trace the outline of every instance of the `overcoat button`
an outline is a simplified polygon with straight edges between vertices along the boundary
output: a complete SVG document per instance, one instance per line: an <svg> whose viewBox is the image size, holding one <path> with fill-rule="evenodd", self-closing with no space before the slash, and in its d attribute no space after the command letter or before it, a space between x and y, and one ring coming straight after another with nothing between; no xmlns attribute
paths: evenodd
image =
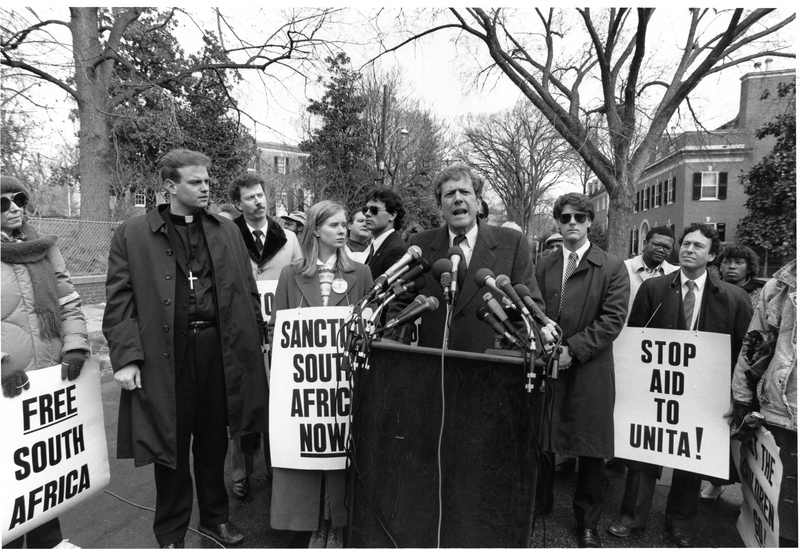
<svg viewBox="0 0 800 549"><path fill-rule="evenodd" d="M163 327L163 331L166 332L170 331L169 330L169 326L168 325L164 325Z"/></svg>
<svg viewBox="0 0 800 549"><path fill-rule="evenodd" d="M171 300L169 299L165 299L164 301L164 305L169 306L171 304Z"/></svg>
<svg viewBox="0 0 800 549"><path fill-rule="evenodd" d="M170 352L168 351L164 352L163 354L165 358L169 358L170 356Z"/></svg>
<svg viewBox="0 0 800 549"><path fill-rule="evenodd" d="M166 280L170 280L172 279L172 275L170 274L166 274L165 277Z"/></svg>
<svg viewBox="0 0 800 549"><path fill-rule="evenodd" d="M187 306L185 305L181 307L183 311L187 310Z"/></svg>
<svg viewBox="0 0 800 549"><path fill-rule="evenodd" d="M169 250L166 250L166 255L171 256L173 255L173 251L171 249L167 249Z"/></svg>

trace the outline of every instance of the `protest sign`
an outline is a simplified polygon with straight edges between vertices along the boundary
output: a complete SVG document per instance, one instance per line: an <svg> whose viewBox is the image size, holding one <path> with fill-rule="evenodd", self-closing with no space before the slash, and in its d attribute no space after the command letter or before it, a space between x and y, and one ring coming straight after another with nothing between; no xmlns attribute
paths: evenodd
<svg viewBox="0 0 800 549"><path fill-rule="evenodd" d="M277 280L258 280L256 282L260 297L261 311L265 322L269 322L272 312L272 306L277 285Z"/></svg>
<svg viewBox="0 0 800 549"><path fill-rule="evenodd" d="M779 523L778 504L783 470L779 455L779 450L771 433L761 426L745 444L737 440L732 440L732 452L740 476L743 500L737 526L738 531L747 547L779 547Z"/></svg>
<svg viewBox="0 0 800 549"><path fill-rule="evenodd" d="M347 377L339 367L343 356L343 325L352 312L352 307L311 307L277 311L273 338L270 407L270 435L272 464L276 467L299 469L345 469L346 444L349 436L350 389Z"/></svg>
<svg viewBox="0 0 800 549"><path fill-rule="evenodd" d="M3 517L2 541L4 545L98 493L108 484L110 477L100 385L99 365L97 361L87 361L79 377L73 381L61 380L61 366L56 366L28 372L30 388L14 398L0 397L3 448L1 454Z"/></svg>
<svg viewBox="0 0 800 549"><path fill-rule="evenodd" d="M616 390L615 415L615 456L723 478L727 478L729 471L729 428L723 416L728 411L730 396L730 335L707 332L625 327L614 343Z"/></svg>

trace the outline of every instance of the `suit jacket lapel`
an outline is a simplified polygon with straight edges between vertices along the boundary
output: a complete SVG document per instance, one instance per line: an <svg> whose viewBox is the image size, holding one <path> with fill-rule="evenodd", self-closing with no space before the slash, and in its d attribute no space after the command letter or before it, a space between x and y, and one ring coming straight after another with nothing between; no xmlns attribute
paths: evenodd
<svg viewBox="0 0 800 549"><path fill-rule="evenodd" d="M563 277L564 262L562 252L557 252L559 254L546 257L544 261L550 261L551 265L544 267L545 275L545 289L539 289L544 292L543 298L545 299L546 314L554 320L557 315Z"/></svg>
<svg viewBox="0 0 800 549"><path fill-rule="evenodd" d="M319 284L319 280L317 276L308 277L298 273L295 273L295 280L301 295L300 294L301 299L298 306L302 306L303 301L312 307L323 306L322 298Z"/></svg>
<svg viewBox="0 0 800 549"><path fill-rule="evenodd" d="M496 247L496 242L491 234L489 230L483 230L479 227L478 234L470 263L466 273L463 288L459 289L459 294L457 298L454 313L461 311L480 289L475 281L475 273L482 268L491 268L495 261L495 255L492 250ZM500 274L508 274L506 273L495 273L496 276ZM449 237L448 233L445 237Z"/></svg>
<svg viewBox="0 0 800 549"><path fill-rule="evenodd" d="M380 256L381 256L397 234L395 230L395 232L389 234L378 249L374 253L369 265L371 269L377 261Z"/></svg>
<svg viewBox="0 0 800 549"><path fill-rule="evenodd" d="M728 317L728 300L726 295L720 291L718 284L709 273L707 279L702 297L701 306L698 322L698 329L702 331L715 331L726 326L730 320Z"/></svg>
<svg viewBox="0 0 800 549"><path fill-rule="evenodd" d="M347 299L348 293L354 286L357 280L355 273L355 271L351 272L343 272L337 271L337 277L343 278L347 284L345 291L341 293L337 293L332 289L329 297L328 306L348 305L348 301Z"/></svg>

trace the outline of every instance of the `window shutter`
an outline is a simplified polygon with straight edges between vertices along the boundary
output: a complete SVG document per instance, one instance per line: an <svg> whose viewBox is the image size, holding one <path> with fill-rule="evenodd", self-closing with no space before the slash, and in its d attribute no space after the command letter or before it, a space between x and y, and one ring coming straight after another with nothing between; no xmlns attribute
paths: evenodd
<svg viewBox="0 0 800 549"><path fill-rule="evenodd" d="M727 197L727 182L728 176L727 172L719 172L718 177L718 192L717 196L719 200L725 200Z"/></svg>
<svg viewBox="0 0 800 549"><path fill-rule="evenodd" d="M726 224L724 223L717 223L716 225L716 229L719 235L719 237L720 241L725 241L726 239Z"/></svg>
<svg viewBox="0 0 800 549"><path fill-rule="evenodd" d="M702 174L696 171L693 175L693 183L692 200L700 200L701 196L702 178Z"/></svg>
<svg viewBox="0 0 800 549"><path fill-rule="evenodd" d="M677 179L674 175L671 182L672 186L672 202L675 202L677 199Z"/></svg>

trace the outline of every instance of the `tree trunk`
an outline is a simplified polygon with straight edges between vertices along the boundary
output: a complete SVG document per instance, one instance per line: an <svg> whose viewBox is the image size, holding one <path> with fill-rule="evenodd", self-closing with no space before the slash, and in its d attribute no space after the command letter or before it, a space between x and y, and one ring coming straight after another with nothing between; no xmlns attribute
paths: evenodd
<svg viewBox="0 0 800 549"><path fill-rule="evenodd" d="M622 259L627 259L629 254L630 224L633 213L633 191L635 181L619 181L613 191L609 193L608 224L607 230L608 246L608 252Z"/></svg>
<svg viewBox="0 0 800 549"><path fill-rule="evenodd" d="M71 8L71 21L70 28L72 33L75 68L75 84L77 92L80 125L79 136L79 155L78 166L81 200L81 218L85 219L106 221L111 220L110 193L110 186L115 176L110 161L111 153L109 112L110 112L108 82L105 76L108 68L98 63L101 53L98 27L97 8Z"/></svg>

